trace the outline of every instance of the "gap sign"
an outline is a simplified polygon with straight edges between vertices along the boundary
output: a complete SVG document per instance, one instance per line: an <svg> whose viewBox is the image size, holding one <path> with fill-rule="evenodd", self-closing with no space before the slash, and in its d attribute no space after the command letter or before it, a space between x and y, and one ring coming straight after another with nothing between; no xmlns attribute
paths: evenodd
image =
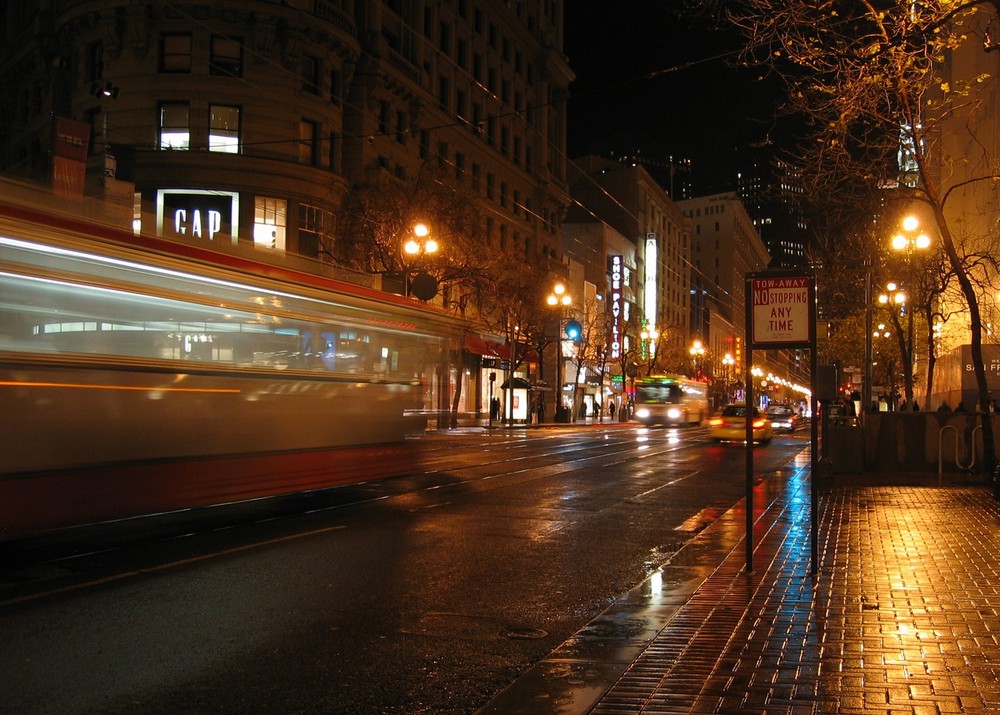
<svg viewBox="0 0 1000 715"><path fill-rule="evenodd" d="M808 347L812 340L811 301L812 276L807 276L757 277L751 279L752 326L752 341L755 346L797 346Z"/></svg>

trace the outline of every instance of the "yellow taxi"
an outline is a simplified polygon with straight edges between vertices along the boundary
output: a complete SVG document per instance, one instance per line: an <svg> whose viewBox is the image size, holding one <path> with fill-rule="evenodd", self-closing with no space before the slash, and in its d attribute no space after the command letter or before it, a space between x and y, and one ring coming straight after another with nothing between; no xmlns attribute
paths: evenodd
<svg viewBox="0 0 1000 715"><path fill-rule="evenodd" d="M716 441L736 441L745 442L746 436L746 424L747 406L743 403L733 403L725 407L708 421L710 438ZM753 408L752 434L754 443L766 444L770 442L773 436L773 429L771 421L759 408Z"/></svg>

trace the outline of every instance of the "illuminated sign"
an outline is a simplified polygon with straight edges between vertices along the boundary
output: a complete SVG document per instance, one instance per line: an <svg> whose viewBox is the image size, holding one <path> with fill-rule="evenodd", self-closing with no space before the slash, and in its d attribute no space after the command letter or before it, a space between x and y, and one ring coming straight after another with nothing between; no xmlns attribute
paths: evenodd
<svg viewBox="0 0 1000 715"><path fill-rule="evenodd" d="M157 225L159 235L178 240L198 239L212 241L228 239L234 245L238 239L239 207L239 194L234 192L174 189L157 191Z"/></svg>
<svg viewBox="0 0 1000 715"><path fill-rule="evenodd" d="M658 250L657 237L655 233L647 233L645 248L645 274L643 298L644 302L644 317L652 324L657 324L657 290Z"/></svg>
<svg viewBox="0 0 1000 715"><path fill-rule="evenodd" d="M613 255L610 260L611 266L611 294L610 307L612 318L611 324L610 347L610 359L620 359L622 348L621 332L622 328L622 284L623 268L621 255Z"/></svg>

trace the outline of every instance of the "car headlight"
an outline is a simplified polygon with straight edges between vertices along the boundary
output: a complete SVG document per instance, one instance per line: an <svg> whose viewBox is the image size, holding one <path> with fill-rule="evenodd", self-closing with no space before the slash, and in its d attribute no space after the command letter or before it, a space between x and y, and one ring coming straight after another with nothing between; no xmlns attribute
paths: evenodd
<svg viewBox="0 0 1000 715"><path fill-rule="evenodd" d="M640 408L636 410L635 416L639 418L646 418L650 416L650 410L646 408Z"/></svg>

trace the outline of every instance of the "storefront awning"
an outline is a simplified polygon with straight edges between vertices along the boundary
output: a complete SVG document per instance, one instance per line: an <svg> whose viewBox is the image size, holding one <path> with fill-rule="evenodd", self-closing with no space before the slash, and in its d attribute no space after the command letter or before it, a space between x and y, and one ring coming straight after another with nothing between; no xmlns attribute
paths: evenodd
<svg viewBox="0 0 1000 715"><path fill-rule="evenodd" d="M512 380L507 380L502 383L501 388L505 390L510 388L511 381L513 383L513 389L532 390L532 384L525 379L518 377L513 377Z"/></svg>

